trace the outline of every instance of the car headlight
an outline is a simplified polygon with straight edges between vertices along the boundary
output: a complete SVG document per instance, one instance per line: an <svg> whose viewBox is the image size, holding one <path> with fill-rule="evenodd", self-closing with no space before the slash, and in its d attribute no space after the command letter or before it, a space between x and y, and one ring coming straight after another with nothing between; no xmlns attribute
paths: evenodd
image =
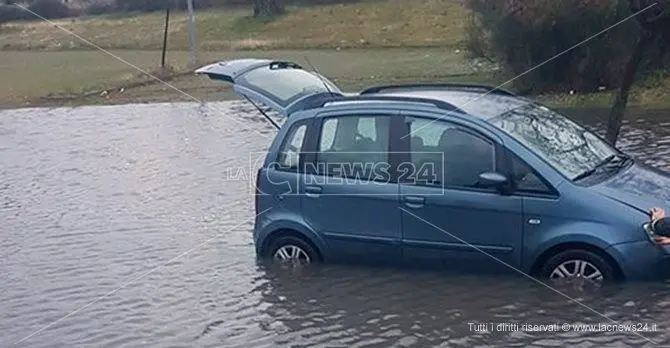
<svg viewBox="0 0 670 348"><path fill-rule="evenodd" d="M656 235L653 230L650 222L646 222L648 223L643 224L643 228L645 232L649 238L652 242L652 243L657 244L656 239Z"/></svg>

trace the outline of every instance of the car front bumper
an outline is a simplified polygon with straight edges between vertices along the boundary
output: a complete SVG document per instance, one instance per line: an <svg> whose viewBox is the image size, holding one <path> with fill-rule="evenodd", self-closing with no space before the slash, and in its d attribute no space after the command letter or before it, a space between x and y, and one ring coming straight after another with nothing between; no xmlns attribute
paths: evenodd
<svg viewBox="0 0 670 348"><path fill-rule="evenodd" d="M614 257L620 266L624 276L628 280L657 280L670 278L670 246L662 246L653 244L647 240L634 242L617 244L611 246L607 249L608 253Z"/></svg>

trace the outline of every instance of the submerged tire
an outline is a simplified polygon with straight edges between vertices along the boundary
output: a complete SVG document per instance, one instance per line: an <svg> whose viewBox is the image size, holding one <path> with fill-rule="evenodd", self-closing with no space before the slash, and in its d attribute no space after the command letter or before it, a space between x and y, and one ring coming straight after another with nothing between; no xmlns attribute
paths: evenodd
<svg viewBox="0 0 670 348"><path fill-rule="evenodd" d="M302 238L294 236L281 236L271 242L266 256L278 263L297 263L305 265L313 263L319 262L319 255L312 245Z"/></svg>
<svg viewBox="0 0 670 348"><path fill-rule="evenodd" d="M581 249L572 249L560 252L550 258L542 267L540 274L543 278L553 280L579 278L599 283L610 282L615 280L616 274L613 266L603 257L597 253Z"/></svg>

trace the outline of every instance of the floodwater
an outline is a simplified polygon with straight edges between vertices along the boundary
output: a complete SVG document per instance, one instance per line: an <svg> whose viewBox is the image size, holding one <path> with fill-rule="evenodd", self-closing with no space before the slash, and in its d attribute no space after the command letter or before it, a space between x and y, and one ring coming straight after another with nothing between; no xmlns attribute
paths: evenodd
<svg viewBox="0 0 670 348"><path fill-rule="evenodd" d="M255 161L266 148L275 131L247 105L236 101L202 105L185 103L2 111L0 119L0 346L35 347L460 347L496 346L581 347L670 346L670 283L637 283L584 292L570 292L579 303L528 278L498 278L347 266L330 266L299 272L267 268L256 261L251 238L253 203L249 183ZM639 112L637 120L624 125L622 147L652 164L670 171L670 112ZM590 333L562 328L562 324L611 324L611 319L643 331L592 328ZM598 116L585 109L579 117L598 128ZM496 327L505 323L519 323L519 328Z"/></svg>

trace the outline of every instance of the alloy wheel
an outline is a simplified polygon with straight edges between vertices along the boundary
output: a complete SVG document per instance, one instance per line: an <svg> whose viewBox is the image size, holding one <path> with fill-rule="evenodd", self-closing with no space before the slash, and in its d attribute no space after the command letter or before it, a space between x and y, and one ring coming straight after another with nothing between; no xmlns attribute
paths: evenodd
<svg viewBox="0 0 670 348"><path fill-rule="evenodd" d="M569 278L579 278L596 282L602 282L604 279L602 272L594 265L588 261L576 259L572 259L563 262L553 269L550 274L550 278L555 280Z"/></svg>
<svg viewBox="0 0 670 348"><path fill-rule="evenodd" d="M306 251L299 247L295 245L284 245L277 249L274 254L274 260L284 263L292 262L293 263L307 264L311 263L311 259Z"/></svg>

